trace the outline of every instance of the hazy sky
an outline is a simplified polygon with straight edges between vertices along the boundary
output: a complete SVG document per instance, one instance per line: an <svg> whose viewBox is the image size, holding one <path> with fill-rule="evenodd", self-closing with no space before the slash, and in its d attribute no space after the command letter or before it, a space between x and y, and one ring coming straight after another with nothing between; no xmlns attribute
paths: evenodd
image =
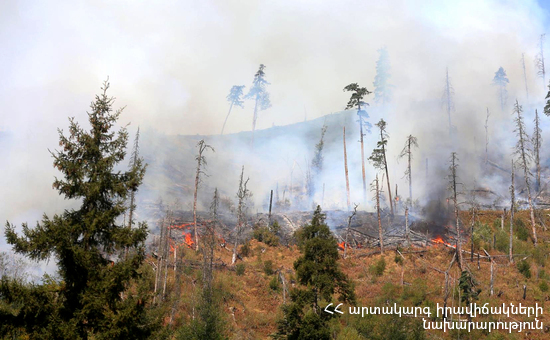
<svg viewBox="0 0 550 340"><path fill-rule="evenodd" d="M110 76L112 95L117 98L116 106L127 106L121 123L132 122L131 133L137 126L169 134L217 134L229 109L225 98L232 85L250 85L260 62L265 65L273 107L259 114L258 128L288 124L342 110L349 96L341 90L347 83L356 82L372 91L378 48L387 47L392 67L391 83L395 85L393 111L388 117L390 134L409 134L413 127L426 148L436 128L446 126L444 110L425 111L426 103L438 104L442 94L446 66L453 81L456 109L453 118L466 143L477 135L473 124L483 125L486 107L493 109L491 119L511 122L510 111L497 111L495 88L491 84L495 72L502 66L508 73L510 102L516 97L523 101L525 94L520 57L525 53L531 107L540 107L545 94L544 84L536 77L533 60L538 51L539 36L547 29L549 5L532 0L522 1L473 0L457 1L175 1L7 1L0 1L0 131L8 131L10 139L0 141L0 219L17 223L38 218L42 212L61 212L66 203L50 188L55 174L48 150L57 147L57 128L68 128L67 116L74 116L81 122L103 80ZM227 132L250 130L253 104L246 101L244 109L235 108L226 127ZM511 137L509 126L491 132L498 141L503 130ZM400 142L389 147L395 157L402 146Z"/></svg>
<svg viewBox="0 0 550 340"><path fill-rule="evenodd" d="M522 88L519 61L522 52L527 53L527 66L534 83L533 62L539 34L543 32L548 12L535 1L182 1L70 1L55 3L51 1L7 1L0 3L0 100L2 111L0 126L20 134L29 131L55 135L55 128L66 125L66 116L82 117L102 81L109 75L119 105L128 107L123 120L172 134L217 133L228 108L225 98L231 86L236 84L249 86L260 62L266 65L273 107L259 116L258 128L291 123L341 110L348 96L340 90L350 82L357 82L372 90L378 48L387 45L392 65L393 80L398 95L407 100L423 100L440 97L442 79L446 65L450 68L456 92L467 96L478 92L477 84L489 85L495 71L502 65L508 72L512 87ZM253 104L248 101L244 109L236 109L228 123L227 132L233 132L250 129Z"/></svg>

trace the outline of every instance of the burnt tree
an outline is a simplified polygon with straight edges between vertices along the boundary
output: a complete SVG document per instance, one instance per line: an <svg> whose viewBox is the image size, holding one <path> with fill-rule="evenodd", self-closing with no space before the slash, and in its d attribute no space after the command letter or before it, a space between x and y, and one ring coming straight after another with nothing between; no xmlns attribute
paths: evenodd
<svg viewBox="0 0 550 340"><path fill-rule="evenodd" d="M459 160L457 156L456 152L452 152L449 162L449 173L448 177L449 181L449 188L451 192L451 199L453 203L455 216L456 220L456 251L457 263L461 271L463 267L461 244L461 235L459 219L459 215L458 196L460 194L458 186L462 184L458 182L459 178L458 177L457 170L459 165L458 162Z"/></svg>
<svg viewBox="0 0 550 340"><path fill-rule="evenodd" d="M199 244L197 226L197 216L196 212L197 206L198 190L200 182L200 178L201 174L206 175L202 168L208 164L204 155L203 155L206 150L209 149L214 153L214 149L211 145L206 144L204 140L201 140L197 143L198 153L196 157L197 165L195 181L194 197L193 208L193 223L194 227L195 243L196 251L200 250L199 249Z"/></svg>
<svg viewBox="0 0 550 340"><path fill-rule="evenodd" d="M399 156L399 158L407 158L407 168L405 172L405 176L407 177L409 184L409 205L411 208L413 204L412 187L412 176L411 165L413 156L412 155L412 150L414 147L418 148L417 138L411 135L409 135L406 140L406 143Z"/></svg>
<svg viewBox="0 0 550 340"><path fill-rule="evenodd" d="M243 165L239 183L239 188L237 194L238 201L237 218L237 222L232 260L232 264L235 264L237 257L237 249L242 231L246 223L246 199L250 196L250 192L247 188L247 186L249 179L244 180L244 167Z"/></svg>
<svg viewBox="0 0 550 340"><path fill-rule="evenodd" d="M529 138L526 132L522 114L523 112L522 106L516 101L513 113L518 115L514 120L516 127L515 131L518 138L515 149L515 154L518 158L517 163L519 168L523 171L524 177L528 198L530 213L531 224L532 228L534 245L537 246L538 241L537 238L536 227L534 213L534 208L531 193L530 184L531 180L530 179L532 175L530 169L530 163L532 159L531 153L530 142Z"/></svg>

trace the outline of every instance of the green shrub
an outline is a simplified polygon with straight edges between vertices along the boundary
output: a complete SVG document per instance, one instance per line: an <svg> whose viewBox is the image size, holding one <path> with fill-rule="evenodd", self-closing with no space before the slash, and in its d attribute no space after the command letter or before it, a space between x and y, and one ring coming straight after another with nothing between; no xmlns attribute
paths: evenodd
<svg viewBox="0 0 550 340"><path fill-rule="evenodd" d="M496 249L501 252L507 253L509 249L509 234L504 230L500 229L500 226L496 233Z"/></svg>
<svg viewBox="0 0 550 340"><path fill-rule="evenodd" d="M279 291L280 287L278 278L277 276L273 276L269 283L269 286L271 290L275 291Z"/></svg>
<svg viewBox="0 0 550 340"><path fill-rule="evenodd" d="M239 277L240 276L244 275L245 271L245 265L244 263L240 263L236 265L236 273Z"/></svg>
<svg viewBox="0 0 550 340"><path fill-rule="evenodd" d="M549 250L547 245L545 244L541 244L535 248L534 249L532 253L533 253L533 260L534 258L536 264L540 266L545 266L546 258L547 255Z"/></svg>
<svg viewBox="0 0 550 340"><path fill-rule="evenodd" d="M414 306L420 306L425 300L427 296L427 285L423 279L418 278L413 281L412 286L405 286L402 296L403 300L410 300Z"/></svg>
<svg viewBox="0 0 550 340"><path fill-rule="evenodd" d="M264 262L263 266L263 270L265 274L269 276L274 274L273 266L273 262L270 260L268 260Z"/></svg>
<svg viewBox="0 0 550 340"><path fill-rule="evenodd" d="M269 246L273 247L279 245L279 238L276 234L276 233L272 231L274 228L271 229L266 226L261 226L263 227L258 227L254 229L253 233L253 237L259 241L264 243ZM279 228L277 223L277 225L277 231Z"/></svg>
<svg viewBox="0 0 550 340"><path fill-rule="evenodd" d="M250 239L241 246L240 255L243 257L248 257L252 255L252 251L250 243Z"/></svg>
<svg viewBox="0 0 550 340"><path fill-rule="evenodd" d="M549 289L548 282L547 284L546 280L541 280L541 282L539 284L539 288L541 291L542 292L547 292Z"/></svg>
<svg viewBox="0 0 550 340"><path fill-rule="evenodd" d="M386 263L384 258L382 256L376 263L370 266L369 271L371 274L377 277L381 277L384 272L386 267Z"/></svg>
<svg viewBox="0 0 550 340"><path fill-rule="evenodd" d="M404 263L403 262L403 258L399 255L396 255L394 259L395 263L400 264Z"/></svg>
<svg viewBox="0 0 550 340"><path fill-rule="evenodd" d="M524 260L517 262L517 267L518 271L528 279L531 278L530 264L526 261Z"/></svg>
<svg viewBox="0 0 550 340"><path fill-rule="evenodd" d="M514 234L519 240L523 241L527 241L529 237L529 233L526 226L525 225L521 219L517 218L515 220L514 218L514 223L513 228Z"/></svg>

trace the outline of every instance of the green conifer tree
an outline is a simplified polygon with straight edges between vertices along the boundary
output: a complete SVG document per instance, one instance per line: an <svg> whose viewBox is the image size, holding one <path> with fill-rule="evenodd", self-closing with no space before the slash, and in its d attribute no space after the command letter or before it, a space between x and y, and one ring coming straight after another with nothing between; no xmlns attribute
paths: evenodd
<svg viewBox="0 0 550 340"><path fill-rule="evenodd" d="M321 207L317 206L311 222L297 231L296 236L298 245L302 255L295 261L294 265L298 286L290 291L291 302L283 307L284 318L279 321L277 337L291 339L330 339L330 332L327 324L334 317L338 316L338 313L331 314L324 311L321 305L330 303L335 293L339 294L338 301L348 303L355 304L355 295L353 285L341 270L337 262L339 258L337 241L325 222L325 216L321 211Z"/></svg>
<svg viewBox="0 0 550 340"><path fill-rule="evenodd" d="M54 280L38 285L16 287L3 281L0 287L0 299L23 306L10 316L8 321L23 326L31 339L136 339L147 338L151 333L153 323L149 322L145 308L148 294L145 285L139 283L142 277L140 267L144 260L144 245L147 235L147 227L145 222L129 229L124 225L121 217L127 209L124 203L142 182L146 166L141 158L136 158L130 171L122 172L115 169L117 164L125 159L128 134L124 127L115 132L115 125L123 109L113 110L114 98L106 96L109 85L107 80L103 85L101 94L96 97L88 113L90 129L86 130L71 117L68 137L59 129L61 151L52 152L54 166L63 174L63 179L56 178L52 186L67 199L78 200L80 208L67 210L50 218L44 214L42 221L34 229L23 223L23 236L17 235L14 224L7 223L5 233L8 243L12 245L15 251L33 260L55 259L60 280ZM0 310L0 319L5 320L4 316Z"/></svg>

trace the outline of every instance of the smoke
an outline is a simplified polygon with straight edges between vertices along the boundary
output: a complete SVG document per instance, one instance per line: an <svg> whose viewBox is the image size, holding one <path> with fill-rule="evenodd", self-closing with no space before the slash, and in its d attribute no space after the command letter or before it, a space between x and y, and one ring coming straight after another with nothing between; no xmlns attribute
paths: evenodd
<svg viewBox="0 0 550 340"><path fill-rule="evenodd" d="M388 123L390 179L405 199L408 185L403 176L407 162L396 160L409 134L418 137L419 149L415 150L413 168L413 196L426 201L434 197L446 197L447 162L451 151L456 151L460 159L459 175L465 187L473 187L473 181L505 196L510 175L484 163L486 108L490 111L488 134L489 160L508 170L515 139L512 122L512 102L516 98L523 104L529 132L535 108L541 110L546 90L532 63L538 51L539 35L544 32L548 13L535 1L466 1L442 3L396 1L290 2L249 1L75 2L59 5L18 2L0 3L0 72L2 79L0 86L0 167L2 192L0 217L15 223L39 220L42 212L57 213L70 206L50 188L55 174L48 151L57 147L57 128L67 129L69 115L84 123L87 109L105 78L109 75L118 106L126 106L120 125L130 123L131 134L141 125L143 154L150 165L145 185L140 191L142 203L166 195L189 208L195 165L195 143L204 136L217 152L206 156L210 163L201 190L201 208L205 209L214 187L220 187L226 196L234 199L242 164L254 195L251 210L264 210L269 190L279 187L279 195L291 195L291 185L302 187L324 120L287 132L280 126L318 118L343 109L350 95L341 89L354 81L372 91L378 48L386 46L390 57L394 103L384 108L372 105L368 109L373 124L383 117ZM352 199L367 209L372 202L363 203L359 138L353 111L328 120L324 173L316 181L315 203L323 200L326 207L346 208L341 131L346 125ZM226 138L217 137L230 104L224 100L232 85L246 85L245 94L260 63L264 63L273 107L259 113L257 129L278 128L258 133L253 152L249 147L249 131L251 127L253 102L246 100L244 109L234 107L226 127L226 133L239 133ZM453 84L455 111L451 112L455 133L449 136L446 112L441 102L447 67ZM502 111L491 79L501 65L510 79L508 105ZM377 141L376 128L365 139L365 157L369 156ZM525 52L529 97L527 101L520 57ZM542 116L543 139L549 140L547 118ZM367 181L374 179L375 171L367 164ZM307 199L300 208L310 209ZM549 153L543 149L543 160Z"/></svg>

